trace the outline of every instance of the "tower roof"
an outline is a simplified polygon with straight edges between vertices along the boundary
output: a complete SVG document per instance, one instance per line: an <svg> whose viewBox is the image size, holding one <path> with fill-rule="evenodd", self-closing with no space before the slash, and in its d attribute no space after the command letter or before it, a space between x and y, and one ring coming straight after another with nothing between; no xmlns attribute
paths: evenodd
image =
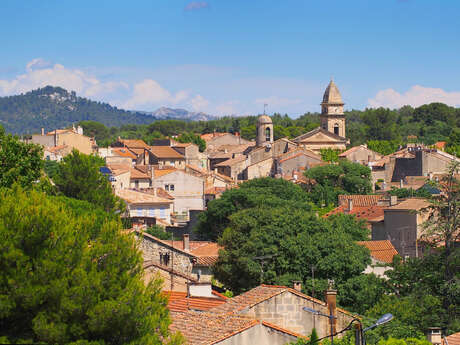
<svg viewBox="0 0 460 345"><path fill-rule="evenodd" d="M331 80L324 93L323 100L322 104L339 104L343 105L342 97L341 96L337 86L334 82L335 81Z"/></svg>
<svg viewBox="0 0 460 345"><path fill-rule="evenodd" d="M259 125L264 124L272 124L272 119L267 115L260 115L257 120L257 122Z"/></svg>

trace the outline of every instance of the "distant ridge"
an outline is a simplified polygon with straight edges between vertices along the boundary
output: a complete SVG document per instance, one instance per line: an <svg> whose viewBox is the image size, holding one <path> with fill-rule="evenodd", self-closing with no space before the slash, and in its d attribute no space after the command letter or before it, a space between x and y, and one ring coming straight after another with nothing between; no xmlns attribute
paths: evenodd
<svg viewBox="0 0 460 345"><path fill-rule="evenodd" d="M158 119L154 116L143 113L123 110L105 103L93 101L82 97L78 97L74 91L70 92L60 87L47 86L23 94L12 96L0 97L0 124L4 127L6 131L17 134L36 133L40 132L41 128L48 130L66 127L83 120L91 120L100 122L107 126L120 126L124 124L148 124Z"/></svg>
<svg viewBox="0 0 460 345"><path fill-rule="evenodd" d="M153 116L159 119L174 119L190 121L205 121L214 120L218 117L211 115L201 112L191 112L184 109L175 109L166 107L162 107L152 112L139 112Z"/></svg>

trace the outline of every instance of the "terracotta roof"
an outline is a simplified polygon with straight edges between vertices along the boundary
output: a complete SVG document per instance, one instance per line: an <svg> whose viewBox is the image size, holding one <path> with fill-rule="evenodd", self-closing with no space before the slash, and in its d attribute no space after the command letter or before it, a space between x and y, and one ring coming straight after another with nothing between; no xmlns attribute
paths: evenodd
<svg viewBox="0 0 460 345"><path fill-rule="evenodd" d="M348 205L342 205L332 210L324 215L325 218L335 214L345 214L354 215L357 219L361 219L369 221L373 221L380 220L384 215L384 211L385 207L376 205L372 206L353 206L351 211L348 211Z"/></svg>
<svg viewBox="0 0 460 345"><path fill-rule="evenodd" d="M380 157L384 156L376 152L371 150L367 147L363 145L357 145L359 146L355 146L345 151L340 154L339 153L339 157L347 157L348 155L357 151L360 149L363 149L371 152L376 155Z"/></svg>
<svg viewBox="0 0 460 345"><path fill-rule="evenodd" d="M128 149L137 155L137 156L142 155L145 153L145 149L143 148L130 148Z"/></svg>
<svg viewBox="0 0 460 345"><path fill-rule="evenodd" d="M68 149L70 147L66 145L60 145L58 146L48 147L44 150L49 152L52 153L57 153L61 151L62 150Z"/></svg>
<svg viewBox="0 0 460 345"><path fill-rule="evenodd" d="M118 141L127 147L132 148L148 148L148 146L143 140L137 139L118 139Z"/></svg>
<svg viewBox="0 0 460 345"><path fill-rule="evenodd" d="M396 205L385 208L385 210L413 210L418 211L427 207L430 206L430 202L427 200L423 198L409 198L405 200Z"/></svg>
<svg viewBox="0 0 460 345"><path fill-rule="evenodd" d="M169 168L161 169L154 169L154 176L155 178L163 176L176 171L177 169L170 167L172 168L167 167Z"/></svg>
<svg viewBox="0 0 460 345"><path fill-rule="evenodd" d="M211 266L218 260L219 250L223 248L216 243L207 241L190 241L189 246L190 248L188 252L198 258L196 264L202 266ZM177 249L184 250L183 240L175 241L166 240L165 242Z"/></svg>
<svg viewBox="0 0 460 345"><path fill-rule="evenodd" d="M187 312L173 312L171 314L172 323L169 328L174 332L180 331L187 341L188 345L211 345L219 342L243 331L259 324L259 321L245 317L237 315L213 314L215 313L189 311Z"/></svg>
<svg viewBox="0 0 460 345"><path fill-rule="evenodd" d="M212 140L214 138L226 135L231 133L225 133L213 132L215 133L211 133L203 134L200 136L202 140L208 141Z"/></svg>
<svg viewBox="0 0 460 345"><path fill-rule="evenodd" d="M206 176L210 173L206 170L195 166L194 165L186 164L186 170L188 169L201 175L202 176Z"/></svg>
<svg viewBox="0 0 460 345"><path fill-rule="evenodd" d="M281 294L287 291L314 302L325 306L325 303L312 297L306 295L294 289L283 286L261 285L242 294L237 296L230 299L224 304L215 308L211 309L212 312L221 313L237 313L243 309L250 308L273 297Z"/></svg>
<svg viewBox="0 0 460 345"><path fill-rule="evenodd" d="M384 195L339 195L338 198L338 204L341 205L347 205L348 200L351 199L353 204L353 206L372 206L377 205L379 200L383 199Z"/></svg>
<svg viewBox="0 0 460 345"><path fill-rule="evenodd" d="M380 261L388 263L392 263L394 256L398 254L398 253L392 244L389 240L382 240L380 241L358 241L357 244L367 247L370 251L370 255L374 258Z"/></svg>
<svg viewBox="0 0 460 345"><path fill-rule="evenodd" d="M168 302L168 309L171 311L180 312L184 312L190 310L202 311L206 311L210 309L218 306L226 302L227 298L223 298L219 295L215 295L213 290L212 294L216 297L187 297L187 293L184 292L182 298L176 295L172 299L170 298Z"/></svg>
<svg viewBox="0 0 460 345"><path fill-rule="evenodd" d="M154 155L159 158L185 159L184 156L169 146L149 146L149 151Z"/></svg>
<svg viewBox="0 0 460 345"><path fill-rule="evenodd" d="M134 159L138 158L137 157L136 155L127 148L112 148L112 154L123 157L128 157Z"/></svg>
<svg viewBox="0 0 460 345"><path fill-rule="evenodd" d="M239 156L241 157L237 157L230 159L224 161L215 165L216 167L223 166L231 166L235 164L240 163L246 160L246 156Z"/></svg>
<svg viewBox="0 0 460 345"><path fill-rule="evenodd" d="M233 179L230 177L217 172L213 172L215 173L211 173L215 176L222 179L227 181L228 182L233 182Z"/></svg>
<svg viewBox="0 0 460 345"><path fill-rule="evenodd" d="M142 192L154 195L156 191L156 195L162 198L169 199L173 200L175 198L168 193L162 188L158 187L154 191L154 187L151 187L143 189L142 188Z"/></svg>
<svg viewBox="0 0 460 345"><path fill-rule="evenodd" d="M210 187L205 190L205 194L214 195L219 195L223 193L223 192L228 189L225 187Z"/></svg>
<svg viewBox="0 0 460 345"><path fill-rule="evenodd" d="M130 178L133 179L151 179L151 176L135 168L131 168L130 171L131 175Z"/></svg>
<svg viewBox="0 0 460 345"><path fill-rule="evenodd" d="M169 204L174 201L150 194L128 189L122 189L120 190L116 190L116 195L130 204Z"/></svg>
<svg viewBox="0 0 460 345"><path fill-rule="evenodd" d="M456 333L455 333L446 337L447 339L447 343L443 338L443 345L460 345L460 332Z"/></svg>
<svg viewBox="0 0 460 345"><path fill-rule="evenodd" d="M440 141L438 142L437 142L433 145L438 149L444 150L442 149L444 149L446 144L448 144L444 141Z"/></svg>

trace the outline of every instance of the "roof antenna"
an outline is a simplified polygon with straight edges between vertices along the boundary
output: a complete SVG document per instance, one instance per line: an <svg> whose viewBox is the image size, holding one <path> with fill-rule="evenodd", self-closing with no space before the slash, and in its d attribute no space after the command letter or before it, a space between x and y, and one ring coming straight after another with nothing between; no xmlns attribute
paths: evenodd
<svg viewBox="0 0 460 345"><path fill-rule="evenodd" d="M266 115L266 107L269 105L265 103L264 104L264 109L263 114Z"/></svg>

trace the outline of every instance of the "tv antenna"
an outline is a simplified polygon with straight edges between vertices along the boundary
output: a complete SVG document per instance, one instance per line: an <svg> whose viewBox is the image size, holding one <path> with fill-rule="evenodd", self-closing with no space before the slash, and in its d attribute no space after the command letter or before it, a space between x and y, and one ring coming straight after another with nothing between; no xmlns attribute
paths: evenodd
<svg viewBox="0 0 460 345"><path fill-rule="evenodd" d="M266 107L268 107L268 104L266 103L264 103L264 109L263 114L266 115Z"/></svg>

